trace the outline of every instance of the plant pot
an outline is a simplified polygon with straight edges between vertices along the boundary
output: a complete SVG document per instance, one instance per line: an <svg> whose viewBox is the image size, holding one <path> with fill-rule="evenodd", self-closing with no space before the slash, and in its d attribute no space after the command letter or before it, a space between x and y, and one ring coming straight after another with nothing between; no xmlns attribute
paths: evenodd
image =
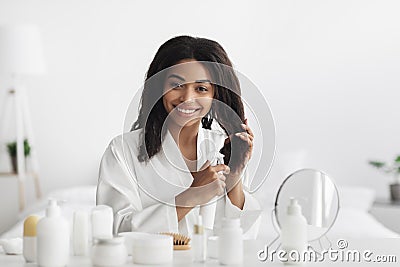
<svg viewBox="0 0 400 267"><path fill-rule="evenodd" d="M13 156L12 158L11 156L12 169L13 173L17 174L18 166L17 168L18 164L17 161L17 157Z"/></svg>
<svg viewBox="0 0 400 267"><path fill-rule="evenodd" d="M400 202L400 183L393 183L395 184L390 184L390 192L391 200L395 202Z"/></svg>

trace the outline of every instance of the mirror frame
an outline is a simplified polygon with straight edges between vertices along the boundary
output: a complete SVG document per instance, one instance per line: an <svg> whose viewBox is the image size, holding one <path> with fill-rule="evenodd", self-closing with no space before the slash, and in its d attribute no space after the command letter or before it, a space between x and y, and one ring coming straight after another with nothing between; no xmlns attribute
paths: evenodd
<svg viewBox="0 0 400 267"><path fill-rule="evenodd" d="M283 181L278 190L275 198L274 209L274 217L278 227L280 231L281 227L280 223L278 219L278 214L277 209L278 203L278 199L282 189L286 182L296 174L303 171L312 171L321 173L329 178L332 182L334 186L338 202L337 205L337 211L335 216L331 224L330 225L323 234L321 234L318 238L312 239L308 239L308 242L310 242L318 240L327 234L329 231L333 226L337 219L340 209L340 201L339 192L335 182L333 181L331 177L324 172L322 171L311 168L304 168L296 171L292 173Z"/></svg>

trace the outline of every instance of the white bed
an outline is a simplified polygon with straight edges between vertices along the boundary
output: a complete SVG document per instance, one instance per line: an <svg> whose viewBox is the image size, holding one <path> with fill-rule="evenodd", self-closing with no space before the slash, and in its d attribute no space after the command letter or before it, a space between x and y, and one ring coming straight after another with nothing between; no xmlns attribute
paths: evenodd
<svg viewBox="0 0 400 267"><path fill-rule="evenodd" d="M327 235L332 240L339 238L391 238L400 237L400 235L386 228L373 217L368 211L373 203L374 195L373 191L368 189L357 187L339 187L341 207L335 224ZM55 191L48 195L62 201L62 214L71 222L74 210L82 210L89 211L95 206L95 194L96 190L95 186L84 186ZM23 225L23 221L26 216L33 214L44 216L47 200L45 198L24 212L20 217L20 221L9 230L1 235L0 238L7 238L22 237ZM274 201L262 201L264 204L264 210L258 239L265 241L271 240L277 236L272 224L270 216Z"/></svg>

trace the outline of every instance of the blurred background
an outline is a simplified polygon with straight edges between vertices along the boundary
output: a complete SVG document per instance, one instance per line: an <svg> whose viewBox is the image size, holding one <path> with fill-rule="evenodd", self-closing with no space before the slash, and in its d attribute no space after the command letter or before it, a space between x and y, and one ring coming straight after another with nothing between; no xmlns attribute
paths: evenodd
<svg viewBox="0 0 400 267"><path fill-rule="evenodd" d="M270 174L259 194L272 199L279 185L288 174L300 168L315 168L325 171L338 185L361 186L373 189L379 198L389 199L389 184L394 181L392 176L373 169L368 160L390 161L400 153L400 126L398 122L400 94L400 18L398 14L400 4L397 0L281 1L146 1L122 0L115 1L99 0L1 0L0 5L0 25L34 24L40 29L46 70L43 75L28 75L23 77L29 104L29 110L35 141L34 147L39 165L40 185L44 195L53 190L72 186L96 184L100 159L107 145L114 136L122 133L125 114L131 100L142 84L148 67L159 46L169 38L183 34L214 39L224 47L237 69L254 82L266 97L275 119L276 129L276 158ZM11 167L6 145L14 137L12 119L9 124L1 126L0 170L7 173ZM8 91L14 84L10 75L0 74L0 103L7 103ZM27 179L26 196L32 195L32 181Z"/></svg>

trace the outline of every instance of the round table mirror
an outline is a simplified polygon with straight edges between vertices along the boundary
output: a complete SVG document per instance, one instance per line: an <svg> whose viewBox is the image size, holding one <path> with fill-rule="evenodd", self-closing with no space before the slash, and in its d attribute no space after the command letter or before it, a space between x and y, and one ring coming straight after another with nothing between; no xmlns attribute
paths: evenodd
<svg viewBox="0 0 400 267"><path fill-rule="evenodd" d="M293 173L287 177L280 187L275 202L275 218L279 228L284 220L287 213L287 208L292 197L297 199L299 204L301 206L303 215L306 219L308 224L308 240L311 241L319 239L326 234L333 225L337 217L339 209L339 197L337 189L332 180L324 173L320 171L311 169L302 169Z"/></svg>

